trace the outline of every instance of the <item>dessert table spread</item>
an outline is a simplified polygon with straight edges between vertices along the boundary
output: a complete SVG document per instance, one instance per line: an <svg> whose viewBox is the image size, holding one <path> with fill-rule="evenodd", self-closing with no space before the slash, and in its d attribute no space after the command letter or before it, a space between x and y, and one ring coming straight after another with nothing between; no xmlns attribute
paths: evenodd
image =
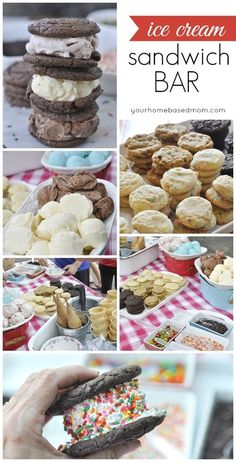
<svg viewBox="0 0 236 462"><path fill-rule="evenodd" d="M22 351L28 351L28 342L31 337L48 321L48 319L44 320L36 315L24 326L25 330L24 329L25 335L25 343L20 347L15 349ZM47 275L43 275L43 276L31 282L27 286L22 286L7 282L7 288L17 288L20 294L25 294L29 292L42 285L49 285L50 281L49 277ZM60 279L61 283L70 282L74 284L82 283L72 276L62 276ZM86 286L85 285L86 296L90 295L91 296L97 296L97 292L93 290ZM12 336L14 336L14 330L11 330Z"/></svg>
<svg viewBox="0 0 236 462"><path fill-rule="evenodd" d="M120 316L120 346L121 350L136 350L142 347L144 339L157 327L165 321L172 318L182 310L183 312L187 310L206 310L225 315L232 319L233 315L229 311L218 309L210 305L201 295L199 278L197 274L192 277L184 277L188 282L188 286L179 294L154 312L144 318L136 321ZM160 271L165 271L166 269L163 262L163 257L161 253L157 260L146 266L145 269ZM142 272L145 268L141 268L138 272L132 274L132 276ZM128 276L121 276L121 284L125 280Z"/></svg>
<svg viewBox="0 0 236 462"><path fill-rule="evenodd" d="M49 171L43 168L32 170L31 171L23 172L7 177L13 181L22 181L36 186L45 181L49 179L53 175ZM107 168L100 172L96 173L96 177L107 180L116 185L117 171L116 159L116 155L117 154L113 153L112 161ZM109 239L108 243L105 249L104 254L109 255L116 255L117 251L117 242L116 231L117 227L116 222L116 216L114 222L112 229Z"/></svg>

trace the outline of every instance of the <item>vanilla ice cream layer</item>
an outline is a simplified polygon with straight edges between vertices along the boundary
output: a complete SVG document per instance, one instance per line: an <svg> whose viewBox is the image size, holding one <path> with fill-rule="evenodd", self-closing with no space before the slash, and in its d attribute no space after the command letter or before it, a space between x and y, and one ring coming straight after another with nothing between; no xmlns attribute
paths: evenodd
<svg viewBox="0 0 236 462"><path fill-rule="evenodd" d="M33 76L31 86L33 93L45 99L50 101L67 102L75 101L77 99L85 97L90 95L94 89L99 86L99 80L85 81L76 81L61 79L57 79L52 77L35 74Z"/></svg>
<svg viewBox="0 0 236 462"><path fill-rule="evenodd" d="M91 57L91 53L96 49L97 44L97 40L95 36L91 36L71 38L53 38L45 37L34 35L30 35L30 39L26 46L26 50L30 55L35 54L42 54L54 56L58 56L67 58L72 57L82 59L88 59Z"/></svg>

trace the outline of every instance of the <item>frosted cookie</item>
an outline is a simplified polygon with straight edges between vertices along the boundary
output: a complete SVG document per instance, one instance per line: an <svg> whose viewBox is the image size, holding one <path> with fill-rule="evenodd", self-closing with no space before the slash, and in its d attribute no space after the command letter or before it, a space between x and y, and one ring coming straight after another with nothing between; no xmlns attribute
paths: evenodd
<svg viewBox="0 0 236 462"><path fill-rule="evenodd" d="M177 195L186 193L192 190L197 181L197 174L189 169L185 169L181 167L177 167L169 170L165 172L161 180L161 187L171 195Z"/></svg>
<svg viewBox="0 0 236 462"><path fill-rule="evenodd" d="M171 220L164 214L160 212L151 210L146 210L148 211L143 211L134 216L132 220L132 225L135 230L142 233L172 233L173 227Z"/></svg>
<svg viewBox="0 0 236 462"><path fill-rule="evenodd" d="M223 165L225 160L225 156L223 152L217 149L204 149L195 154L192 161L190 165L191 168L198 171L199 170L209 171L214 170L220 170Z"/></svg>
<svg viewBox="0 0 236 462"><path fill-rule="evenodd" d="M176 216L183 225L194 229L203 228L208 225L211 220L212 216L212 207L211 203L207 200L197 196L184 199L178 206L176 210Z"/></svg>
<svg viewBox="0 0 236 462"><path fill-rule="evenodd" d="M205 149L211 148L213 147L213 143L211 138L207 135L199 133L194 132L190 132L180 137L177 144L181 148L189 150L193 154Z"/></svg>
<svg viewBox="0 0 236 462"><path fill-rule="evenodd" d="M156 127L155 131L155 135L164 143L177 143L178 140L180 136L186 134L188 130L187 129L184 125L167 123L168 124L161 124Z"/></svg>
<svg viewBox="0 0 236 462"><path fill-rule="evenodd" d="M170 198L170 207L174 210L175 210L179 203L183 200L189 197L197 196L200 195L201 189L202 189L202 185L200 181L198 179L192 190L187 193L180 195L175 195Z"/></svg>
<svg viewBox="0 0 236 462"><path fill-rule="evenodd" d="M128 222L124 217L120 217L120 234L125 234L129 233L129 226Z"/></svg>
<svg viewBox="0 0 236 462"><path fill-rule="evenodd" d="M226 224L232 221L233 219L233 209L226 210L218 207L213 206L213 212L216 218L217 224L222 225Z"/></svg>
<svg viewBox="0 0 236 462"><path fill-rule="evenodd" d="M169 197L167 193L161 188L150 185L143 185L132 192L129 197L129 204L135 213L146 210L155 210L159 211L163 209L163 208L167 206Z"/></svg>
<svg viewBox="0 0 236 462"><path fill-rule="evenodd" d="M153 164L160 168L164 168L165 171L175 167L179 167L188 168L192 159L192 154L187 150L176 146L168 145L159 150L159 151L153 154L152 159Z"/></svg>
<svg viewBox="0 0 236 462"><path fill-rule="evenodd" d="M226 175L222 175L217 178L217 179L213 181L213 186L217 193L224 199L231 201L233 200L233 178L230 176Z"/></svg>
<svg viewBox="0 0 236 462"><path fill-rule="evenodd" d="M227 210L232 209L233 205L233 202L225 199L221 197L213 187L206 191L206 197L214 206Z"/></svg>
<svg viewBox="0 0 236 462"><path fill-rule="evenodd" d="M133 191L145 183L142 177L138 174L131 172L121 172L120 179L120 197L127 196Z"/></svg>

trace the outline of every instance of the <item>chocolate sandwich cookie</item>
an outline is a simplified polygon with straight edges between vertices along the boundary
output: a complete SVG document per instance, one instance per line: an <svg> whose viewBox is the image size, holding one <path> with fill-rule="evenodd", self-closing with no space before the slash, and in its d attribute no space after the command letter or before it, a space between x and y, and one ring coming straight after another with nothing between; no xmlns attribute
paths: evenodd
<svg viewBox="0 0 236 462"><path fill-rule="evenodd" d="M7 100L12 106L29 107L30 104L26 95L26 90L32 75L31 66L26 63L22 61L17 61L10 66L4 70L3 77L3 82L5 91L5 95Z"/></svg>
<svg viewBox="0 0 236 462"><path fill-rule="evenodd" d="M58 280L54 279L56 280L51 280L50 282L50 286L56 286L57 288L61 288L62 286L61 287L61 282L62 281Z"/></svg>
<svg viewBox="0 0 236 462"><path fill-rule="evenodd" d="M72 67L79 68L96 66L101 57L96 48L97 44L96 35L101 30L95 22L84 19L70 18L45 18L34 22L27 27L30 33L30 39L26 46L27 53L24 57L25 60L33 64L39 64L44 66L57 67Z"/></svg>
<svg viewBox="0 0 236 462"><path fill-rule="evenodd" d="M97 99L101 95L102 91L99 80L102 74L101 68L93 68L81 70L66 68L58 68L37 66L39 67L32 67L33 76L27 90L27 94L30 100L34 104L41 109L45 111L68 113L69 112L76 112L82 108L87 107Z"/></svg>
<svg viewBox="0 0 236 462"><path fill-rule="evenodd" d="M59 114L45 111L45 112L40 109L34 104L31 103L32 111L29 120L29 130L32 135L44 144L53 147L65 148L78 145L82 143L98 129L99 119L97 115L98 107L96 103L94 103L89 107L79 112L68 114Z"/></svg>
<svg viewBox="0 0 236 462"><path fill-rule="evenodd" d="M132 365L118 368L103 374L83 384L79 384L67 392L61 397L48 409L47 414L51 416L56 415L64 414L64 427L68 434L73 437L71 442L61 446L59 449L72 458L80 458L106 448L112 445L122 443L136 439L151 431L165 419L166 412L155 408L149 408L146 402L145 397L140 387L137 377L142 371L138 365ZM111 417L114 412L116 418L114 422ZM91 426L91 420L95 423ZM85 431L86 437L81 429Z"/></svg>
<svg viewBox="0 0 236 462"><path fill-rule="evenodd" d="M72 406L106 391L107 390L115 386L129 381L141 374L142 370L140 366L136 365L131 366L121 367L114 369L99 375L98 377L82 384L80 383L57 399L50 407L47 411L47 415L52 416L63 415L66 410Z"/></svg>
<svg viewBox="0 0 236 462"><path fill-rule="evenodd" d="M145 307L144 306L144 302L142 297L137 295L130 295L125 299L125 303L126 307L128 313L133 314L133 315L140 314L144 311Z"/></svg>

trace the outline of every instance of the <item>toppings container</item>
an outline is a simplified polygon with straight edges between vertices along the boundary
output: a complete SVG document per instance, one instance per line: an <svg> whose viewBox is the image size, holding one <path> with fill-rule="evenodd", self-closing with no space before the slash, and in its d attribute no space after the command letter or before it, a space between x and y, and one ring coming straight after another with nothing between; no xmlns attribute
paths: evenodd
<svg viewBox="0 0 236 462"><path fill-rule="evenodd" d="M212 315L208 315L204 313L204 311L201 313L199 313L192 318L189 322L190 326L194 327L221 337L228 337L233 328L233 327L232 323L228 322L220 317ZM225 333L224 334L214 331L211 329L197 324L197 321L204 318L208 319L210 320L219 322L225 325L227 329Z"/></svg>
<svg viewBox="0 0 236 462"><path fill-rule="evenodd" d="M151 334L144 339L144 344L146 349L152 350L156 350L161 351L166 348L167 345L173 341L182 330L183 328L181 325L170 320L166 320L166 321L153 331L152 330ZM164 339L158 338L157 341L165 348L158 347L149 343L153 338L155 338L157 333L165 329L168 325L170 328L175 330L176 331L177 331L175 335L168 341L162 340Z"/></svg>
<svg viewBox="0 0 236 462"><path fill-rule="evenodd" d="M209 339L214 341L223 346L223 350L226 350L229 342L226 338L221 338L217 335L210 333L204 331L194 327L188 327L190 328L186 328L180 333L178 335L175 339L175 342L182 345L187 349L189 350L200 351L212 351L210 350L199 350L193 346L191 347L188 345L182 343L183 339L188 336L192 337L194 341L197 341L198 336L199 337L204 337L206 340ZM214 351L216 350L211 350Z"/></svg>

